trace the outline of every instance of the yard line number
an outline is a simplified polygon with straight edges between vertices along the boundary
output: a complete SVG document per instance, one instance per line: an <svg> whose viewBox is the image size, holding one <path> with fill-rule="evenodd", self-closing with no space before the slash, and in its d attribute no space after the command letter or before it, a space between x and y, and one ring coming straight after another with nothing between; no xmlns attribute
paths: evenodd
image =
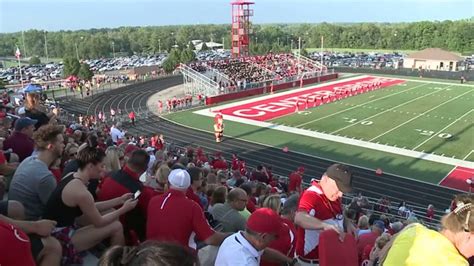
<svg viewBox="0 0 474 266"><path fill-rule="evenodd" d="M363 125L368 126L373 124L373 121L368 120L364 120L360 121L358 119L350 118L344 117L346 118L342 118L347 121L345 122L352 123L357 123Z"/></svg>
<svg viewBox="0 0 474 266"><path fill-rule="evenodd" d="M431 136L436 133L434 131L418 129L414 129L420 133L420 135ZM443 132L438 134L437 137L445 139L448 139L452 137L452 134L447 133Z"/></svg>

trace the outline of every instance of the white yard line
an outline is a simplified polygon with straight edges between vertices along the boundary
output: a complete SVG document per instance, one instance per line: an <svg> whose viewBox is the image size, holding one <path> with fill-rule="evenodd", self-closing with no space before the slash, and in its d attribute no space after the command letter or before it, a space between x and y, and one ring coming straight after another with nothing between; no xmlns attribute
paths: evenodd
<svg viewBox="0 0 474 266"><path fill-rule="evenodd" d="M428 113L444 105L461 97L465 95L466 94L471 93L474 89L466 92L440 104L418 115L408 120L389 130L369 140L369 141L373 141L378 138L386 134L391 132L400 127Z"/></svg>
<svg viewBox="0 0 474 266"><path fill-rule="evenodd" d="M472 150L462 159L464 160L469 157L473 152L474 154L474 150Z"/></svg>
<svg viewBox="0 0 474 266"><path fill-rule="evenodd" d="M411 100L398 105L388 109L382 112L376 113L377 114L365 118L360 120L363 121L368 120L383 114L387 112L389 112L400 107L410 103L426 97L439 92L443 90L435 90L435 91L415 98ZM353 123L341 128L336 130L330 133L332 134L336 133L348 128L349 128L359 124L357 123Z"/></svg>
<svg viewBox="0 0 474 266"><path fill-rule="evenodd" d="M312 120L295 126L296 127L301 127L308 124L319 121L326 118L345 112L359 107L362 107L373 102L374 102L387 98L392 97L392 96L407 92L409 91L428 84L422 84L417 86L416 86L407 90L405 90L398 92L379 98L360 104L354 106L337 112L327 115L323 117Z"/></svg>
<svg viewBox="0 0 474 266"><path fill-rule="evenodd" d="M435 137L439 134L443 132L443 131L451 126L473 111L474 111L474 109L471 109L471 110L467 112L463 115L455 120L454 121L443 128L436 133L432 134L432 136L428 138L413 148L413 150L415 150L430 140ZM467 158L466 156L464 159Z"/></svg>
<svg viewBox="0 0 474 266"><path fill-rule="evenodd" d="M451 175L453 171L458 167L456 165L455 168L454 166L452 170L451 168L451 171L442 179L438 182L438 185L440 185L445 179Z"/></svg>
<svg viewBox="0 0 474 266"><path fill-rule="evenodd" d="M474 168L474 162L467 161L421 152L385 145L350 138L341 136L337 136L324 133L316 132L309 130L280 125L237 117L229 115L226 115L224 120L247 124L258 127L266 128L299 135L332 141L354 146L371 149L394 154L404 156L445 164L456 166L461 166L469 168ZM216 115L208 109L204 109L193 112L194 113L210 117L214 117Z"/></svg>

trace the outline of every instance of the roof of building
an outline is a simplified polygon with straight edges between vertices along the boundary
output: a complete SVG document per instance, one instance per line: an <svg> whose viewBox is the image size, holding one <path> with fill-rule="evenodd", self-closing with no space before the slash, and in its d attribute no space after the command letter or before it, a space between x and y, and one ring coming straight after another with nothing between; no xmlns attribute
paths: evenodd
<svg viewBox="0 0 474 266"><path fill-rule="evenodd" d="M437 48L428 48L423 50L409 54L406 58L422 59L431 60L443 60L456 61L460 61L464 60L464 58L457 55L457 54Z"/></svg>

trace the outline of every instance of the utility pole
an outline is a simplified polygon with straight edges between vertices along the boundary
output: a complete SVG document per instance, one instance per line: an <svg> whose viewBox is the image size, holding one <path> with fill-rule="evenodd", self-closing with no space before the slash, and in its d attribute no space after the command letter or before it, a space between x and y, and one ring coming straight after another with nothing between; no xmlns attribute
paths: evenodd
<svg viewBox="0 0 474 266"><path fill-rule="evenodd" d="M26 49L25 40L24 31L22 31L22 41L24 53L24 54L25 59L27 57L27 53Z"/></svg>
<svg viewBox="0 0 474 266"><path fill-rule="evenodd" d="M48 64L49 60L48 50L47 43L47 33L48 32L44 31L44 35L45 47L45 51L46 61Z"/></svg>
<svg viewBox="0 0 474 266"><path fill-rule="evenodd" d="M115 58L115 48L114 41L112 41L113 55L114 60Z"/></svg>

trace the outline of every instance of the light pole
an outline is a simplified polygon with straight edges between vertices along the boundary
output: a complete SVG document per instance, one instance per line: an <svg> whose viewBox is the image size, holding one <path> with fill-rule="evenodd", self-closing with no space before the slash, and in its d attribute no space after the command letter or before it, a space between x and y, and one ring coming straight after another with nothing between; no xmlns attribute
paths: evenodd
<svg viewBox="0 0 474 266"><path fill-rule="evenodd" d="M161 53L161 39L158 39L158 44L159 48L158 46L159 50L159 53Z"/></svg>
<svg viewBox="0 0 474 266"><path fill-rule="evenodd" d="M222 44L224 50L225 48L225 37L222 37Z"/></svg>
<svg viewBox="0 0 474 266"><path fill-rule="evenodd" d="M48 52L47 43L47 35L46 31L44 31L44 35L45 49L46 62L50 61L49 60Z"/></svg>
<svg viewBox="0 0 474 266"><path fill-rule="evenodd" d="M77 43L76 41L75 43L76 57L79 62L79 57Z"/></svg>
<svg viewBox="0 0 474 266"><path fill-rule="evenodd" d="M113 40L112 42L113 56L114 60L115 58L115 45Z"/></svg>

